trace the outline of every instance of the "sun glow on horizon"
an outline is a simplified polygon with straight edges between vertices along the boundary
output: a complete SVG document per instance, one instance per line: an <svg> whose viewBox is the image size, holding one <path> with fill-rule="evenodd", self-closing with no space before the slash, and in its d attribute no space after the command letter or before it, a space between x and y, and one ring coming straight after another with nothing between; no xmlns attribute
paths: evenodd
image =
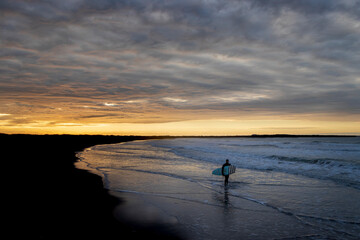
<svg viewBox="0 0 360 240"><path fill-rule="evenodd" d="M356 124L360 126L360 122L352 122L346 124L338 121L311 121L289 120L245 120L223 119L215 119L211 120L196 120L175 122L161 123L90 123L86 124L74 123L58 123L52 126L46 126L46 122L28 125L23 125L8 127L0 126L0 132L12 134L20 133L29 134L89 134L112 135L127 135L168 136L227 136L261 134L291 134L306 135L321 134L326 135L330 134L339 135L360 135L360 127L352 127Z"/></svg>

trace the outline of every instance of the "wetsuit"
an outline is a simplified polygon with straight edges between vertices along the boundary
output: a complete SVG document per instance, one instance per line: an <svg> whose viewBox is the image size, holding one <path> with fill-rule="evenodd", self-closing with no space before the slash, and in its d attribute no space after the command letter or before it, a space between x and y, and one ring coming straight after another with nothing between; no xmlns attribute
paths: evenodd
<svg viewBox="0 0 360 240"><path fill-rule="evenodd" d="M228 175L224 175L224 167L227 166L231 166L231 164L229 163L225 163L224 165L223 163L222 170L222 175L225 176L225 185L228 185L229 173Z"/></svg>

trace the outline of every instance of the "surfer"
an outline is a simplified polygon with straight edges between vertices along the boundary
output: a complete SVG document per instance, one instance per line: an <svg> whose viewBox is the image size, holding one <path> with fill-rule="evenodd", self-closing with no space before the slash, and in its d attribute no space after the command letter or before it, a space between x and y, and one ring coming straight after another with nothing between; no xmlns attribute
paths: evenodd
<svg viewBox="0 0 360 240"><path fill-rule="evenodd" d="M231 164L230 164L228 159L225 160L227 161L223 164L222 169L222 174L225 178L225 186L227 186L228 185L229 173L226 175L224 173L224 167L227 166L231 166Z"/></svg>

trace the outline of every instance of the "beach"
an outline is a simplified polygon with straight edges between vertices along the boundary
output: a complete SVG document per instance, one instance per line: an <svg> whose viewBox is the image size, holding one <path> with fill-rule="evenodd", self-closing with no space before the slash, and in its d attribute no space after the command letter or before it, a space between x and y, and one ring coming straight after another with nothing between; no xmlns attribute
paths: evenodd
<svg viewBox="0 0 360 240"><path fill-rule="evenodd" d="M149 237L160 239L176 239L167 233L162 233L160 228L156 231L139 229L134 230L116 220L113 213L115 207L121 204L121 200L109 194L103 185L102 178L87 171L75 168L74 164L77 160L76 152L81 151L85 148L99 144L105 144L144 139L144 137L94 136L86 135L9 135L1 134L3 160L5 164L6 175L5 188L5 206L7 213L4 218L6 220L5 231L11 239L25 238L30 239L67 239L71 238L86 239L116 239L130 237L142 239Z"/></svg>
<svg viewBox="0 0 360 240"><path fill-rule="evenodd" d="M357 239L360 235L359 202L360 196L357 175L359 171L358 159L360 148L358 138L348 140L336 138L322 139L284 138L278 139L250 138L194 138L156 139L145 137L46 135L2 135L6 169L11 175L6 181L7 199L5 206L10 208L9 223L19 231L8 232L12 238L59 239L73 238L86 239L125 239L129 238L154 239L284 239L320 240L325 239ZM230 185L225 187L221 176L210 175L213 169L222 165L225 158L229 158L231 163L237 166L237 172L230 176Z"/></svg>

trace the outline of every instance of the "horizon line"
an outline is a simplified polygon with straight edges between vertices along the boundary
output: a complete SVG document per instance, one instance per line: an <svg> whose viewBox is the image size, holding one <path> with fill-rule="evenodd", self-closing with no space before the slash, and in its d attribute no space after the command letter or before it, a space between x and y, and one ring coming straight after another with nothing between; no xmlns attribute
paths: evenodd
<svg viewBox="0 0 360 240"><path fill-rule="evenodd" d="M10 135L14 136L18 135L29 136L102 136L107 137L105 136L112 137L146 137L153 138L162 137L167 138L165 137L172 138L192 138L190 137L199 138L220 138L243 137L360 137L360 134L261 134L239 135L129 135L107 134L53 134L40 134L18 133L0 133L0 135Z"/></svg>

